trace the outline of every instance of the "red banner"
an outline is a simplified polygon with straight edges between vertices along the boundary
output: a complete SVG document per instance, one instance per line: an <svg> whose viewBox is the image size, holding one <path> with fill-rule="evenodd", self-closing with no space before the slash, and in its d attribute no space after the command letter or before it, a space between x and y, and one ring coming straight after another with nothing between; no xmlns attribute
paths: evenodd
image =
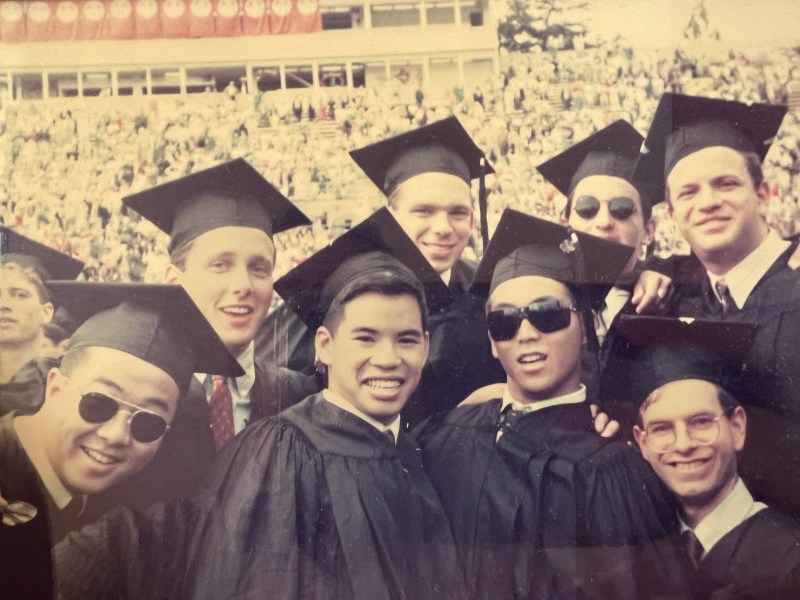
<svg viewBox="0 0 800 600"><path fill-rule="evenodd" d="M0 42L67 40L183 38L201 38L227 36L321 32L322 26L318 0L86 0L12 1L0 0Z"/></svg>

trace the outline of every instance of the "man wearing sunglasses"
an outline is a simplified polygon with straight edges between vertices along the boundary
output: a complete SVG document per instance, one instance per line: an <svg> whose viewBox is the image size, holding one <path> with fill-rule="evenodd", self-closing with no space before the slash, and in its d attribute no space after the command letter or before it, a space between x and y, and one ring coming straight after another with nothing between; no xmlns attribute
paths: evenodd
<svg viewBox="0 0 800 600"><path fill-rule="evenodd" d="M758 330L747 361L745 399L750 425L750 439L739 460L739 467L755 497L798 518L800 513L800 354L796 350L800 332L800 274L789 265L797 241L783 240L768 226L765 216L770 199L770 186L763 176L761 165L788 109L784 106L744 103L666 93L659 103L646 140L647 152L640 163L641 174L659 183L666 194L671 217L693 251L691 258L682 258L676 273L675 315L758 323Z"/></svg>
<svg viewBox="0 0 800 600"><path fill-rule="evenodd" d="M633 252L630 248L507 209L477 271L473 291L486 299L487 323L492 350L508 376L501 395L485 403L463 406L431 418L419 432L426 468L447 512L473 598L559 598L563 597L646 598L686 598L686 588L667 538L678 528L672 502L644 460L624 442L607 440L595 434L581 376L581 351L595 333L592 310L604 297Z"/></svg>
<svg viewBox="0 0 800 600"><path fill-rule="evenodd" d="M187 295L179 286L50 282L47 287L80 323L59 366L47 373L44 404L32 415L8 414L0 420L0 588L9 599L41 597L53 583L49 572L50 544L89 520L86 508L94 496L124 481L151 461L168 431L180 397L187 392L194 370L200 368L224 375L239 375L242 370Z"/></svg>
<svg viewBox="0 0 800 600"><path fill-rule="evenodd" d="M750 348L756 329L753 324L625 316L620 323L620 334L632 343L631 368L639 375L632 386L633 401L640 406L634 434L640 450L664 484L674 493L680 504L681 540L687 555L687 570L693 574L696 598L742 598L787 599L800 597L800 525L754 499L738 473L737 458L746 443L747 414L736 398L741 366Z"/></svg>

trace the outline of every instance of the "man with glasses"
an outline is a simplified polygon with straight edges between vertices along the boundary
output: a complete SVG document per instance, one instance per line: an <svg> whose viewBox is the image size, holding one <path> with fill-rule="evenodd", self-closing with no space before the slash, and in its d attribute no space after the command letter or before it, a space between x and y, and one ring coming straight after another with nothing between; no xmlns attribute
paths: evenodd
<svg viewBox="0 0 800 600"><path fill-rule="evenodd" d="M800 353L796 351L800 332L800 275L788 264L798 242L781 239L775 231L771 231L765 217L770 198L770 185L764 179L761 165L786 113L786 106L744 103L666 93L659 103L645 143L648 150L640 163L641 175L660 183L666 195L672 220L693 251L690 258L682 259L682 268L675 269L676 292L672 301L676 315L739 322L753 322L759 325L747 362L744 398L750 423L750 441L739 459L739 467L756 498L800 518Z"/></svg>
<svg viewBox="0 0 800 600"><path fill-rule="evenodd" d="M91 497L124 481L151 461L168 431L180 397L187 392L194 370L203 369L223 375L239 375L242 370L187 295L179 286L50 282L49 289L82 325L76 330L59 367L51 369L47 375L44 403L34 415L9 414L0 419L0 585L5 598L52 597L52 575L49 571L51 543L59 541L69 531L86 522Z"/></svg>
<svg viewBox="0 0 800 600"><path fill-rule="evenodd" d="M581 356L583 347L595 334L592 313L629 260L632 249L507 209L477 271L473 291L488 300L486 306L489 337L493 352L508 376L501 396L487 402L459 407L447 414L434 415L422 428L420 435L426 469L448 514L472 598L686 598L686 589L667 538L678 528L672 501L643 459L623 442L602 438L594 432L585 388L581 383Z"/></svg>
<svg viewBox="0 0 800 600"><path fill-rule="evenodd" d="M753 498L738 473L737 458L746 441L747 415L735 396L742 363L750 348L757 327L750 324L640 317L622 317L619 334L632 343L631 369L638 374L631 391L634 400L639 406L639 421L633 430L640 450L658 476L678 499L683 543L694 574L696 598L731 598L792 599L800 597L800 525Z"/></svg>

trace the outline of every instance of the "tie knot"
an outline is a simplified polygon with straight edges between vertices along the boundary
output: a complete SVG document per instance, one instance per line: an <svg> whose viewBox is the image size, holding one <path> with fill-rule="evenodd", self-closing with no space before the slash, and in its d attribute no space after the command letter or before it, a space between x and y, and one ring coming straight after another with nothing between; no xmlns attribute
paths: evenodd
<svg viewBox="0 0 800 600"><path fill-rule="evenodd" d="M681 533L681 537L687 552L691 560L695 567L699 564L704 552L704 548L694 532L690 528Z"/></svg>
<svg viewBox="0 0 800 600"><path fill-rule="evenodd" d="M214 375L212 378L213 389L217 389L223 386L223 385L227 387L227 377L219 375Z"/></svg>
<svg viewBox="0 0 800 600"><path fill-rule="evenodd" d="M715 284L715 288L721 305L723 317L732 309L735 307L735 303L733 299L728 286L724 279L720 279Z"/></svg>
<svg viewBox="0 0 800 600"><path fill-rule="evenodd" d="M382 433L393 446L395 443L395 436L392 430L388 429L382 431Z"/></svg>

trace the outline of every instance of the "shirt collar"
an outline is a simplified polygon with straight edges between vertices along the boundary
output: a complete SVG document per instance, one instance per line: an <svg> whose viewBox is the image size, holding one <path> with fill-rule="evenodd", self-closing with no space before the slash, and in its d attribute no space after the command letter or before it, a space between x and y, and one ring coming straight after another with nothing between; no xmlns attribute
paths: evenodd
<svg viewBox="0 0 800 600"><path fill-rule="evenodd" d="M451 279L452 273L452 268L450 268L440 274L440 276L443 281L446 285L449 285Z"/></svg>
<svg viewBox="0 0 800 600"><path fill-rule="evenodd" d="M577 391L550 399L528 403L523 403L514 399L506 384L503 395L503 401L501 409L501 414L509 405L514 410L525 412L533 412L554 406L570 404L577 404L586 400L586 388L582 383Z"/></svg>
<svg viewBox="0 0 800 600"><path fill-rule="evenodd" d="M778 258L789 246L790 242L781 239L775 231L771 230L764 241L746 257L724 275L718 276L708 273L712 289L717 299L722 301L716 291L716 283L722 279L725 283L738 309L743 307L752 291L764 275Z"/></svg>
<svg viewBox="0 0 800 600"><path fill-rule="evenodd" d="M250 392L255 382L254 347L254 342L252 341L243 353L237 357L237 361L245 372L242 376L234 378L228 378L228 382L233 381L239 396L245 398L249 397ZM199 381L206 387L208 387L210 379L207 373L195 373L195 377Z"/></svg>
<svg viewBox="0 0 800 600"><path fill-rule="evenodd" d="M399 413L391 424L386 425L369 416L354 406L349 402L326 387L322 393L324 399L334 405L356 416L376 428L379 432L391 431L394 436L395 444L399 434L401 421Z"/></svg>
<svg viewBox="0 0 800 600"><path fill-rule="evenodd" d="M707 554L724 536L744 521L766 508L766 505L760 502L755 502L742 480L738 479L733 489L723 501L697 525L693 531L705 551L703 555ZM690 529L681 519L681 531Z"/></svg>

